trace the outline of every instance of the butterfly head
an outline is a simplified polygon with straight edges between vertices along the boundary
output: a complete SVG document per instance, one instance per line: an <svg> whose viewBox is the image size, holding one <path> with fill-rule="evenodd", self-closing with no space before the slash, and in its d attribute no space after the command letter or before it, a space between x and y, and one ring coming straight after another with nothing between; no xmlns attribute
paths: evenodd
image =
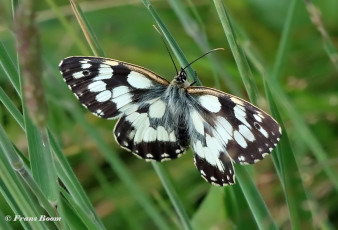
<svg viewBox="0 0 338 230"><path fill-rule="evenodd" d="M178 74L175 78L176 82L180 84L184 84L187 79L187 75L185 70L182 68L181 69Z"/></svg>
<svg viewBox="0 0 338 230"><path fill-rule="evenodd" d="M185 88L190 85L189 84L187 80L187 75L186 71L182 68L181 69L178 73L174 78L173 82L172 83L181 88Z"/></svg>

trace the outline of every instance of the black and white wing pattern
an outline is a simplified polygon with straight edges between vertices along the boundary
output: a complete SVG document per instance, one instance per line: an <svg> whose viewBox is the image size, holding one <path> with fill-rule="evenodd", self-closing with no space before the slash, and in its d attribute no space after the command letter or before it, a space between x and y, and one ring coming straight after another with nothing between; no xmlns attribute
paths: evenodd
<svg viewBox="0 0 338 230"><path fill-rule="evenodd" d="M148 99L153 99L157 96L146 92L151 92L164 90L168 87L169 82L150 71L135 65L110 59L95 57L78 57L74 56L65 59L59 64L59 68L64 79L68 86L83 105L91 112L95 115L103 118L110 119L121 117L125 111L134 105L139 103Z"/></svg>
<svg viewBox="0 0 338 230"><path fill-rule="evenodd" d="M179 132L173 125L177 120L177 118L166 112L168 102L163 98L165 90L168 88L169 82L151 71L139 66L115 60L96 57L70 57L65 59L60 63L59 67L64 79L68 86L83 105L91 112L95 115L103 118L110 119L121 118L115 127L114 134L117 141L122 147L130 151L139 157L149 160L163 161L176 158L182 154L188 146L181 141L177 140Z"/></svg>
<svg viewBox="0 0 338 230"><path fill-rule="evenodd" d="M252 164L257 162L267 156L277 144L281 135L281 129L277 122L270 116L263 111L248 102L236 97L211 88L203 87L188 87L187 90L194 105L190 113L191 137L191 143L194 153L194 158L195 164L203 177L209 182L218 185L224 186L235 182L235 173L232 163L247 164Z"/></svg>
<svg viewBox="0 0 338 230"><path fill-rule="evenodd" d="M114 130L115 139L123 148L148 161L162 161L177 158L191 145L194 153L195 164L202 176L210 183L223 186L235 183L235 175L233 163L246 164L253 164L267 156L277 144L281 135L281 128L274 119L258 108L248 102L236 97L211 88L203 87L195 87L186 82L186 74L183 67L171 83L151 71L139 66L111 59L95 57L70 57L65 59L60 63L59 67L65 81L78 99L88 110L97 116L108 119L119 118Z"/></svg>

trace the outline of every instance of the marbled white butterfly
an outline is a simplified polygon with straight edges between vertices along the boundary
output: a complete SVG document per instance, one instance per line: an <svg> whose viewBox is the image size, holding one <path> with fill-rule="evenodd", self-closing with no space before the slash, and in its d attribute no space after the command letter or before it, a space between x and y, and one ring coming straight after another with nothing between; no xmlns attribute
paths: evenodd
<svg viewBox="0 0 338 230"><path fill-rule="evenodd" d="M163 161L176 158L185 152L191 144L194 154L194 161L203 178L212 184L224 186L235 183L235 175L233 163L246 164L256 163L270 153L280 139L281 129L277 122L267 114L253 105L239 98L212 88L195 86L187 81L187 76L183 67L171 82L143 67L116 60L97 57L69 57L60 62L59 67L66 83L83 105L91 112L97 116L108 119L120 118L114 129L115 140L124 148L147 161Z"/></svg>

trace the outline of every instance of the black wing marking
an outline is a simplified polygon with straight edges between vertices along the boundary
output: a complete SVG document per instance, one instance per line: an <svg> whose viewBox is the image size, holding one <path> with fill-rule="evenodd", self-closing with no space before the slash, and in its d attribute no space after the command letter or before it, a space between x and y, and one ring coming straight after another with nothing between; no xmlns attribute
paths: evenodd
<svg viewBox="0 0 338 230"><path fill-rule="evenodd" d="M163 90L168 86L169 82L147 69L132 64L110 59L95 57L70 57L65 59L60 63L59 68L67 84L82 104L94 114L100 117L110 119L122 116L123 112L128 109L131 105L139 103L143 101L151 99L152 94L148 91L159 91Z"/></svg>
<svg viewBox="0 0 338 230"><path fill-rule="evenodd" d="M270 116L263 111L248 102L236 97L211 88L203 87L188 87L187 89L195 108L195 112L190 113L192 129L195 131L190 134L195 136L192 143L191 143L195 153L195 162L203 177L210 182L221 185L225 185L234 183L234 172L231 161L242 164L252 164L257 162L270 153L277 144L281 135L281 129L277 122Z"/></svg>

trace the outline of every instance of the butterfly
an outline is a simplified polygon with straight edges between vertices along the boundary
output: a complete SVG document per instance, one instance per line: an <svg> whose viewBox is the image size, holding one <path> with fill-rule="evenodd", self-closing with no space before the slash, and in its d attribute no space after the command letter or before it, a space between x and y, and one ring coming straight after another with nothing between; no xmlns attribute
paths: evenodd
<svg viewBox="0 0 338 230"><path fill-rule="evenodd" d="M119 119L114 129L114 136L120 146L147 161L164 161L174 159L180 156L191 146L194 154L194 162L202 177L207 181L215 185L225 186L235 183L235 175L233 163L246 164L254 164L269 154L277 144L281 135L281 128L273 118L263 111L245 100L212 88L197 86L188 82L185 67L181 69L171 82L143 67L121 61L100 57L74 56L63 59L59 65L59 68L64 80L83 106L96 116L107 119Z"/></svg>

